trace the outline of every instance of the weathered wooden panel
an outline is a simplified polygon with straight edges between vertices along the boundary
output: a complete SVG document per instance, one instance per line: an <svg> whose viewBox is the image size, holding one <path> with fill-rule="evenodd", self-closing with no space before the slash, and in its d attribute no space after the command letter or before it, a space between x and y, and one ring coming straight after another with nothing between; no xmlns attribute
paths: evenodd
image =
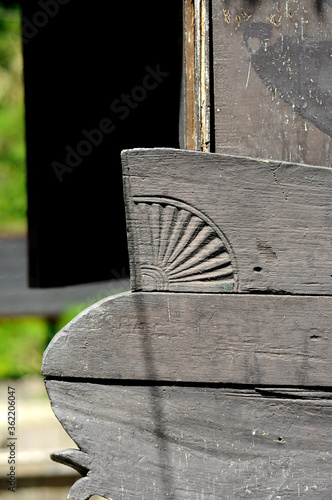
<svg viewBox="0 0 332 500"><path fill-rule="evenodd" d="M133 290L195 291L201 292L264 291L299 294L332 294L332 172L330 168L252 159L224 155L164 149L138 150L123 152L123 162L129 250Z"/></svg>
<svg viewBox="0 0 332 500"><path fill-rule="evenodd" d="M213 32L213 53L215 130L216 152L243 155L261 158L329 166L331 162L332 108L331 83L332 77L332 33L331 29L332 15L332 2L321 0L268 0L262 1L239 0L212 0Z"/></svg>
<svg viewBox="0 0 332 500"><path fill-rule="evenodd" d="M85 476L74 485L68 497L72 500L87 500L96 493L108 499L243 499L249 496L258 500L282 498L286 500L306 496L312 500L328 500L332 491L331 468L329 459L332 394L326 390L332 387L332 298L332 294L331 168L251 159L225 155L163 149L126 151L123 156L129 245L134 291L105 299L80 314L53 339L44 356L43 372L54 412L81 449L58 452L52 458L73 467Z"/></svg>
<svg viewBox="0 0 332 500"><path fill-rule="evenodd" d="M313 500L329 500L332 490L330 454L332 443L330 424L332 416L332 401L325 399L312 401L291 394L289 399L265 396L256 391L233 391L215 388L118 386L50 381L45 382L54 412L64 427L79 446L81 451L68 450L53 455L53 459L74 467L87 475L74 485L68 498L72 500L88 500L94 493L113 500L145 499L236 500L251 498L258 500L276 499L291 500L304 497ZM330 398L331 394L327 393L324 398Z"/></svg>
<svg viewBox="0 0 332 500"><path fill-rule="evenodd" d="M332 356L332 316L331 297L303 297L260 295L233 295L166 293L128 293L106 299L87 309L60 331L45 352L42 371L44 375L59 377L79 377L108 379L250 384L308 386L332 386L331 360Z"/></svg>

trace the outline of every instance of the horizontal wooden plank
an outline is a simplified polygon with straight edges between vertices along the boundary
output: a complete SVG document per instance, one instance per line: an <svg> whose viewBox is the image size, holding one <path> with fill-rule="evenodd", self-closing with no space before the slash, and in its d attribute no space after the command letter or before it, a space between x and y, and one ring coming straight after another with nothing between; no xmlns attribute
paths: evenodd
<svg viewBox="0 0 332 500"><path fill-rule="evenodd" d="M128 292L104 300L87 309L61 330L45 351L42 370L43 374L52 377L76 377L130 380L144 380L301 386L332 386L332 297L286 296L282 295L208 294L145 292L132 293Z"/></svg>
<svg viewBox="0 0 332 500"><path fill-rule="evenodd" d="M331 497L332 488L330 454L332 443L330 424L332 416L332 402L324 399L319 401L265 397L253 391L232 391L220 389L184 387L129 387L55 381L46 381L47 388L54 412L66 430L82 450L67 450L52 457L63 463L89 470L89 474L74 485L68 498L72 500L86 500L95 493L107 498L159 500L169 498L176 500L237 500L251 498L256 500L308 498L312 500L326 500Z"/></svg>
<svg viewBox="0 0 332 500"><path fill-rule="evenodd" d="M277 293L332 295L332 172L330 168L260 160L226 155L163 149L131 150L123 153L123 162L129 250L133 290L149 290L209 292L239 292L266 291Z"/></svg>

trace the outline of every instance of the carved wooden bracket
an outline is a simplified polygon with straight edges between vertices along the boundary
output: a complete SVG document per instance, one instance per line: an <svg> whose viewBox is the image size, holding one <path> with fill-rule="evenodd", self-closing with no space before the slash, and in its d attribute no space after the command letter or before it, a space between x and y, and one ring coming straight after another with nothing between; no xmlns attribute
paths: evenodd
<svg viewBox="0 0 332 500"><path fill-rule="evenodd" d="M140 262L138 270L140 274L137 279L143 291L182 291L229 292L236 291L236 282L235 259L229 243L221 232L210 219L200 212L184 203L171 198L147 197L134 197L135 211L135 234L137 238L137 252Z"/></svg>
<svg viewBox="0 0 332 500"><path fill-rule="evenodd" d="M330 477L329 455L332 442L328 430L332 413L331 393L327 390L313 391L313 387L332 387L330 364L332 353L332 217L331 206L332 170L328 168L258 160L241 157L166 149L137 150L123 152L124 180L132 286L132 291L105 299L84 311L58 333L45 352L42 370L54 413L80 449L53 453L52 458L79 471L84 477L76 482L69 494L69 500L88 500L94 493L108 499L192 499L199 493L206 499L234 498L235 484L242 496L246 494L245 485L259 498L266 498L266 469L271 490L295 499L304 480L318 488L318 499L323 499ZM235 463L242 478L237 484L234 478ZM312 398L318 398L313 412Z"/></svg>
<svg viewBox="0 0 332 500"><path fill-rule="evenodd" d="M124 180L132 290L161 290L215 293L232 292L257 292L332 295L331 235L332 219L330 207L332 174L329 168L224 155L166 149L136 150L123 152Z"/></svg>

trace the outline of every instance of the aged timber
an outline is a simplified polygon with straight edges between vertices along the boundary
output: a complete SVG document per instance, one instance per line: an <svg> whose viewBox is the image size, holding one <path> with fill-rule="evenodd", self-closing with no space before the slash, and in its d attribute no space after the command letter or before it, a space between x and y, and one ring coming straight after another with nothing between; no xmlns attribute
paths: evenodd
<svg viewBox="0 0 332 500"><path fill-rule="evenodd" d="M123 386L47 381L46 385L56 415L64 427L80 447L81 451L69 450L52 455L54 459L78 469L78 462L83 465L80 470L85 476L74 485L69 495L69 500L88 500L94 493L113 500L164 500L238 500L250 498L257 500L277 499L292 500L303 497L312 500L324 500L331 497L331 469L330 458L332 439L329 429L332 415L331 393L319 400L294 398L267 397L254 390L238 390L169 386Z"/></svg>
<svg viewBox="0 0 332 500"><path fill-rule="evenodd" d="M166 381L304 386L332 386L332 373L330 369L332 354L332 297L302 297L268 295L164 293L159 292L143 293L132 293L128 292L105 299L86 310L60 331L45 352L42 371L44 375L55 377L71 377L92 379Z"/></svg>
<svg viewBox="0 0 332 500"><path fill-rule="evenodd" d="M331 165L332 107L331 80L332 76L331 56L332 52L332 1L296 0L279 1L275 0L256 1L242 0L212 0L213 46L214 102L216 152L260 158L327 166Z"/></svg>
<svg viewBox="0 0 332 500"><path fill-rule="evenodd" d="M132 285L133 290L195 291L200 292L257 292L332 295L332 207L331 203L332 183L332 172L330 168L254 159L225 155L164 149L138 150L123 152L125 197Z"/></svg>

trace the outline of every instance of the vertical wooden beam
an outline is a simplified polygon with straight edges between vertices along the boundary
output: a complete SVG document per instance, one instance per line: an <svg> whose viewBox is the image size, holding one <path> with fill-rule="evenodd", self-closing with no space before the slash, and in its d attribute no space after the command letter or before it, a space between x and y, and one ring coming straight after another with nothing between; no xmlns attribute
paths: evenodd
<svg viewBox="0 0 332 500"><path fill-rule="evenodd" d="M210 151L210 129L211 131L210 122L210 98L211 94L210 87L210 48L209 25L209 2L206 0L202 0L200 3L200 118L201 140L201 151Z"/></svg>
<svg viewBox="0 0 332 500"><path fill-rule="evenodd" d="M184 73L183 77L184 93L183 140L183 144L180 145L185 149L193 150L197 150L196 135L196 113L195 98L196 94L195 89L195 38L194 21L195 15L194 4L194 0L184 0Z"/></svg>
<svg viewBox="0 0 332 500"><path fill-rule="evenodd" d="M181 148L190 150L210 151L210 95L209 86L210 82L209 69L209 4L208 0L184 0L184 55L182 129L180 133Z"/></svg>

